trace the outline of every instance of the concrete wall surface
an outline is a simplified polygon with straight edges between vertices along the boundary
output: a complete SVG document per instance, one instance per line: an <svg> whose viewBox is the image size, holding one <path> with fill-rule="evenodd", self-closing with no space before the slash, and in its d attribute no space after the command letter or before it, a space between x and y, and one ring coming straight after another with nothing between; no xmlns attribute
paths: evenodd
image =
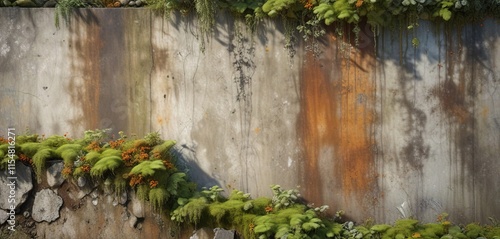
<svg viewBox="0 0 500 239"><path fill-rule="evenodd" d="M382 31L375 37L368 27L362 26L357 42L348 29L341 36L332 26L317 43L296 43L295 51L285 48L284 27L279 24L264 21L255 33L249 33L244 24L226 15L221 16L213 35L206 39L204 52L199 51L203 38L193 17L174 15L168 20L146 9L82 9L73 13L71 21L55 28L53 9L1 8L0 13L0 127L6 132L8 126L16 127L18 134L26 130L47 135L68 133L73 137L81 137L86 129L107 128L141 136L158 130L164 138L175 139L193 178L202 186L220 185L228 191L238 188L255 196L271 196L270 184L279 184L286 188L298 187L309 203L330 205L332 212L342 209L348 218L362 221L371 217L377 222L392 222L398 218L411 216L433 222L439 213L448 212L453 222L486 222L488 217L500 215L500 25L493 20L462 26L439 26L426 22L411 30L390 29ZM411 44L414 37L419 39L418 47ZM320 51L319 56L314 56L311 48Z"/></svg>

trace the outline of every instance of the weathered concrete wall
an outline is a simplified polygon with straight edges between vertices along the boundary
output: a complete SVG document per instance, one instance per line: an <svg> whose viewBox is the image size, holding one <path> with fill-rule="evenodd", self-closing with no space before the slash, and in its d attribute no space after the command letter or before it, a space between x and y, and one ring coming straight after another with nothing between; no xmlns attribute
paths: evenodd
<svg viewBox="0 0 500 239"><path fill-rule="evenodd" d="M76 11L70 23L55 28L53 9L9 9L0 9L0 81L1 127L14 126L20 132L27 128L40 134L65 134L79 138L83 130L110 127L140 136L157 130L166 138L176 139L192 175L202 185L218 184L227 189L237 188L257 195L270 195L269 184L278 184L290 189L299 185L304 196L310 203L331 205L332 211L343 209L351 219L362 220L370 217L379 222L390 222L402 216L414 216L426 221L434 221L437 214L447 211L454 222L486 221L488 216L500 216L500 105L500 60L500 27L494 20L463 27L436 27L422 22L414 31L384 31L376 38L362 26L358 48L352 46L353 37L346 34L340 36L331 31L319 42L321 54L317 59L301 45L292 59L284 46L283 28L271 23L264 23L254 35L247 33L244 25L222 15L213 37L207 42L205 53L200 52L200 37L194 18L177 16L168 21L145 9L97 9ZM420 41L419 47L412 47L411 40L416 35Z"/></svg>

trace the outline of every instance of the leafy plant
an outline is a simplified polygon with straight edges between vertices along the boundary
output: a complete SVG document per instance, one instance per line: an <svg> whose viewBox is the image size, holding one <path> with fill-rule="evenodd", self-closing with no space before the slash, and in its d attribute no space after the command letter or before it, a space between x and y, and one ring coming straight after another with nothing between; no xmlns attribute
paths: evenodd
<svg viewBox="0 0 500 239"><path fill-rule="evenodd" d="M68 23L70 20L70 15L72 11L76 8L83 8L88 6L88 5L85 1L81 0L61 0L57 3L55 11L55 23L56 27L60 27L60 17L61 17Z"/></svg>
<svg viewBox="0 0 500 239"><path fill-rule="evenodd" d="M119 156L106 156L102 158L91 168L90 174L91 176L96 177L102 178L106 172L110 172L113 173L116 169L122 165L123 165L123 162Z"/></svg>

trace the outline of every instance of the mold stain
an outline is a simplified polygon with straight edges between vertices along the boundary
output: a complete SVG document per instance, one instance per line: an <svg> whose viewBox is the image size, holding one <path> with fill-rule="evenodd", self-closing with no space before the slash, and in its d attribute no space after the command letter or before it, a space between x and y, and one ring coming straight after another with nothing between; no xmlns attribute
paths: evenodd
<svg viewBox="0 0 500 239"><path fill-rule="evenodd" d="M311 52L307 53L302 67L300 99L301 110L298 123L298 127L303 145L305 161L300 175L305 199L315 204L324 203L337 207L334 203L343 202L342 209L373 205L375 196L371 193L377 190L374 166L374 138L373 134L375 85L371 75L375 63L371 54L363 54L357 50L353 50L348 54L334 50L337 39L331 36L327 36L333 46L327 46L322 60L315 58ZM366 210L355 210L358 214Z"/></svg>
<svg viewBox="0 0 500 239"><path fill-rule="evenodd" d="M431 90L431 95L437 99L438 105L436 106L437 112L441 113L446 123L447 137L449 141L450 182L452 189L449 196L452 202L452 206L456 208L456 214L463 217L470 217L470 220L477 220L472 210L476 210L475 194L476 178L481 176L476 175L476 168L477 160L482 160L478 158L477 149L478 145L476 123L476 114L486 116L487 114L487 108L484 112L476 111L476 105L479 81L485 78L481 69L481 63L476 62L473 55L478 55L477 49L469 46L476 44L477 39L481 39L474 30L463 32L462 29L455 29L450 27L446 30L444 35L446 43L445 56L445 74L446 78ZM468 42L463 42L462 37L469 38ZM470 32L471 36L467 36Z"/></svg>
<svg viewBox="0 0 500 239"><path fill-rule="evenodd" d="M90 11L76 10L79 12L76 15L89 18L85 19L78 18L70 20L69 32L70 36L68 44L71 54L70 58L71 62L71 73L72 77L69 81L67 89L71 96L71 103L81 109L81 114L70 121L71 124L85 129L94 129L99 127L99 117L100 87L100 81L101 77L100 70L100 53L102 45L99 35L100 29L98 24Z"/></svg>

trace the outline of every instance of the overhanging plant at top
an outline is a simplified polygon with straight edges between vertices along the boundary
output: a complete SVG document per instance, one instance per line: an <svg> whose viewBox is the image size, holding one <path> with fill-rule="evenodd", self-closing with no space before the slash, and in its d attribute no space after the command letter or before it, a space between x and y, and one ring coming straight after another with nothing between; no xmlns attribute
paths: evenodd
<svg viewBox="0 0 500 239"><path fill-rule="evenodd" d="M289 25L294 27L292 35L299 32L307 36L319 37L322 31L317 29L320 21L325 26L336 23L357 25L364 20L373 28L383 27L398 24L404 20L409 20L410 26L417 25L420 18L436 22L453 21L468 23L474 20L482 20L488 17L500 19L500 0L369 0L226 0L146 0L147 6L168 16L173 12L179 12L183 15L196 14L199 24L199 40L203 51L206 43L211 36L216 25L216 17L222 12L232 13L235 17L244 20L251 29L255 29L258 23L264 18L283 20ZM59 25L59 15L63 16L65 20L69 20L70 9L85 7L100 6L97 2L82 0L61 0L56 7L56 24ZM355 26L354 31L360 31Z"/></svg>

